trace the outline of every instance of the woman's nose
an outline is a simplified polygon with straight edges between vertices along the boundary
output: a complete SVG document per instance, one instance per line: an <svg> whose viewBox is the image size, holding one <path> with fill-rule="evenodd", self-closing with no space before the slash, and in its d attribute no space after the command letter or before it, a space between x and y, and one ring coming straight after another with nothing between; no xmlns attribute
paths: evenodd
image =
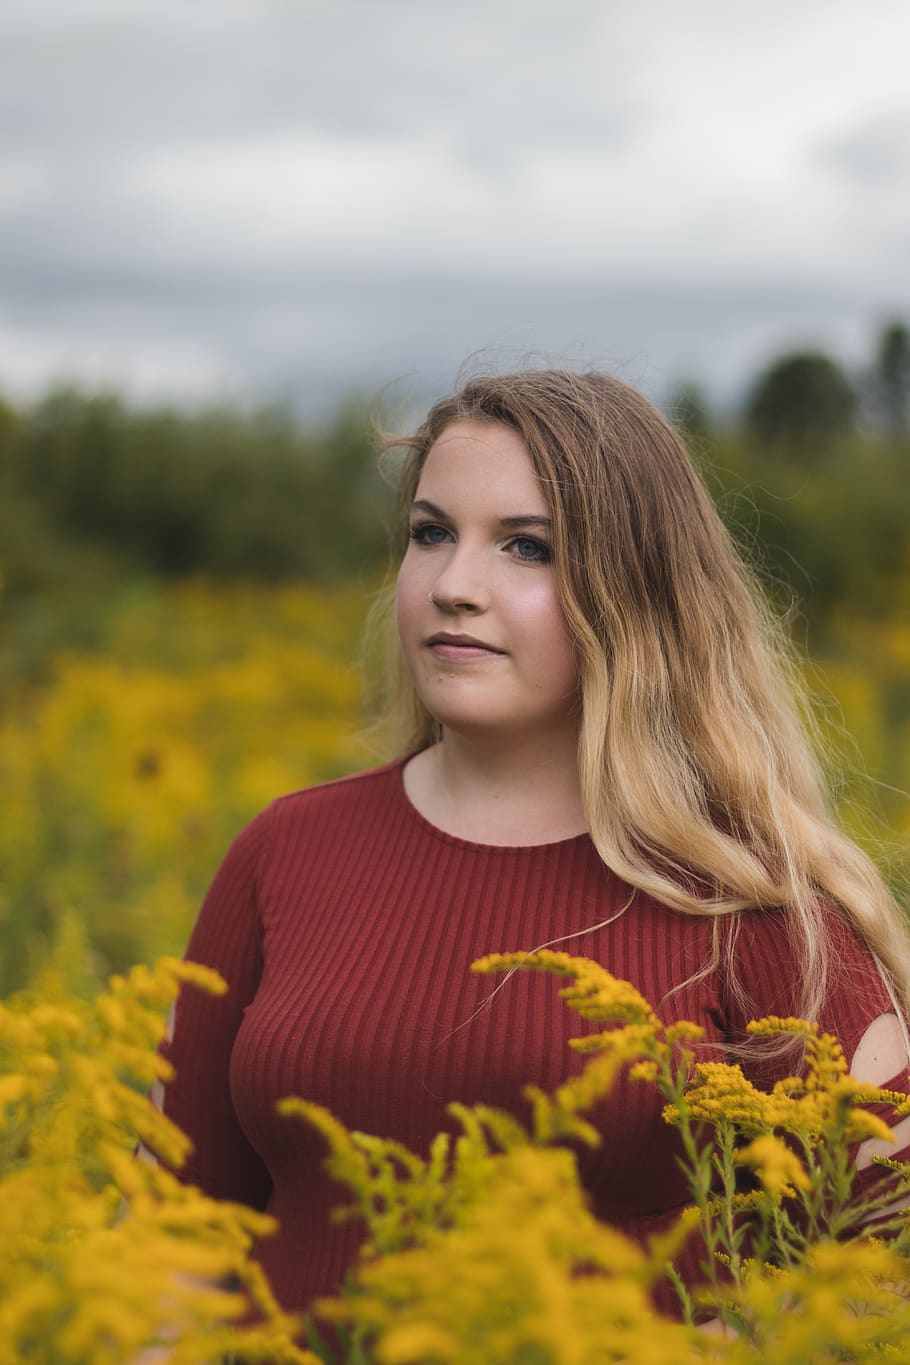
<svg viewBox="0 0 910 1365"><path fill-rule="evenodd" d="M431 590L428 596L430 602L435 606L444 611L474 613L479 611L480 607L469 598L448 597L438 590Z"/></svg>
<svg viewBox="0 0 910 1365"><path fill-rule="evenodd" d="M430 600L442 610L451 611L463 611L475 613L485 610L488 603L488 591L486 577L476 556L470 555L463 546L458 546L436 578L429 595Z"/></svg>

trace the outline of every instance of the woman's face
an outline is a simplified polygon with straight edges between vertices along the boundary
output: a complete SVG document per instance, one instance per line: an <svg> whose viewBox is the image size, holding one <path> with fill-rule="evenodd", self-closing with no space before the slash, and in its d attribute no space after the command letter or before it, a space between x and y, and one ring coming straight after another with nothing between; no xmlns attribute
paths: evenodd
<svg viewBox="0 0 910 1365"><path fill-rule="evenodd" d="M551 562L549 510L522 437L509 426L458 421L445 428L426 456L411 512L411 539L398 576L397 615L401 645L419 697L432 716L445 727L464 734L532 735L543 743L576 735L578 672Z"/></svg>

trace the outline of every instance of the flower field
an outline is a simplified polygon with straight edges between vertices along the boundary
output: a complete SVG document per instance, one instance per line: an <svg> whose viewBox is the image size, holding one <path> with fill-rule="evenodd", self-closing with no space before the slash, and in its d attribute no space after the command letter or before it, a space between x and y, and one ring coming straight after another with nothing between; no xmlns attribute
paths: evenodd
<svg viewBox="0 0 910 1365"><path fill-rule="evenodd" d="M315 592L305 587L218 590L192 583L180 586L136 588L114 599L94 626L95 646L48 651L24 678L11 663L0 727L0 785L5 795L1 836L3 955L0 996L22 983L41 965L62 927L77 920L92 956L83 965L83 979L90 983L136 962L183 950L197 903L226 848L241 826L276 795L342 774L373 761L357 736L363 727L362 690L357 658L366 597L360 590Z"/></svg>
<svg viewBox="0 0 910 1365"><path fill-rule="evenodd" d="M22 984L44 961L56 935L76 921L88 947L82 981L98 985L110 971L182 951L199 899L232 838L247 820L277 795L380 761L385 756L364 738L365 717L359 653L362 627L369 590L152 583L124 587L96 606L88 624L85 605L57 631L67 644L34 644L36 606L26 621L11 621L0 660L5 689L0 724L0 789L4 794L4 819L0 824L0 923L4 932L0 996ZM860 837L881 848L897 877L906 872L910 817L910 575L886 613L835 618L826 632L826 655L809 670L823 734L842 760L839 792L845 822Z"/></svg>

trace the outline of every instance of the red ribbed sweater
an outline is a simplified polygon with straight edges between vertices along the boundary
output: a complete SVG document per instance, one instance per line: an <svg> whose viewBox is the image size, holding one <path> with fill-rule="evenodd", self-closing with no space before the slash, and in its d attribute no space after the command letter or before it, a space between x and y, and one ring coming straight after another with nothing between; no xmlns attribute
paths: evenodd
<svg viewBox="0 0 910 1365"><path fill-rule="evenodd" d="M216 1000L188 988L180 995L170 1053L178 1077L167 1087L165 1109L190 1135L196 1148L183 1176L212 1194L267 1209L279 1219L280 1233L262 1242L259 1254L283 1306L299 1310L316 1294L335 1290L355 1256L361 1232L355 1224L332 1224L329 1211L345 1194L323 1174L324 1143L300 1121L276 1116L275 1101L293 1093L325 1105L349 1127L398 1139L424 1155L434 1133L454 1126L444 1110L451 1101L484 1102L528 1116L520 1091L528 1081L550 1090L582 1064L566 1043L586 1026L561 1003L553 977L519 973L482 1009L496 982L468 972L474 958L499 950L531 949L605 920L623 908L631 890L603 865L587 835L535 847L486 846L457 839L428 824L408 801L399 763L279 799L246 828L232 846L206 898L187 955L218 969L229 983L229 994ZM678 914L639 893L614 922L567 943L566 950L592 957L637 986L668 1021L686 1017L702 1024L719 1051L745 1024L718 972L668 996L709 960L710 920ZM675 1133L661 1120L656 1092L646 1084L621 1082L598 1116L603 1145L579 1159L595 1212L639 1236L689 1198L675 1163ZM793 1013L796 972L782 912L756 912L745 917L737 948L740 977L754 1004L750 1016ZM869 954L833 915L836 972L820 1023L840 1036L849 1057L871 1019L892 1008ZM768 1066L763 1083L792 1068L792 1058Z"/></svg>

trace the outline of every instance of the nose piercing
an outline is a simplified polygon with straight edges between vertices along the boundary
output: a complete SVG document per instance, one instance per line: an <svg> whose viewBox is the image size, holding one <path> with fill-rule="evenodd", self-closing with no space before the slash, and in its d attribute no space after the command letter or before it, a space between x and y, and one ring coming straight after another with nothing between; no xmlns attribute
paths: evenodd
<svg viewBox="0 0 910 1365"><path fill-rule="evenodd" d="M432 590L428 592L427 598L428 602L434 605L438 605Z"/></svg>

